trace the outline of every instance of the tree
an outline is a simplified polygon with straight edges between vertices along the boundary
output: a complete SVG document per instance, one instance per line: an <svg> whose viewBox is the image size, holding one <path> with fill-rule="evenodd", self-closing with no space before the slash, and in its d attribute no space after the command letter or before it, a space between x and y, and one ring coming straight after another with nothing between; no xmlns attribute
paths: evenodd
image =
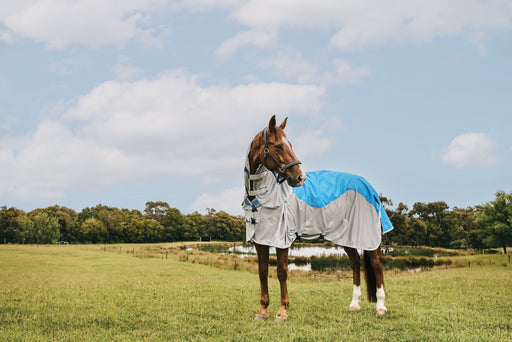
<svg viewBox="0 0 512 342"><path fill-rule="evenodd" d="M490 247L502 247L505 253L507 253L507 245L512 245L512 192L508 194L503 191L498 191L495 195L496 197L494 201L489 202L484 205L482 210L476 216L476 222L483 227L487 234L487 238L483 241Z"/></svg>
<svg viewBox="0 0 512 342"><path fill-rule="evenodd" d="M141 228L143 235L143 241L146 242L155 242L162 241L162 234L164 229L160 222L156 220L149 218L143 220L142 219L140 228Z"/></svg>
<svg viewBox="0 0 512 342"><path fill-rule="evenodd" d="M13 242L20 242L15 239L15 232L17 228L17 218L25 214L24 210L20 210L13 207L9 208L3 205L0 209L0 243Z"/></svg>
<svg viewBox="0 0 512 342"><path fill-rule="evenodd" d="M197 232L197 239L209 236L207 231L208 229L208 223L206 217L197 212L187 215L188 219L195 228Z"/></svg>
<svg viewBox="0 0 512 342"><path fill-rule="evenodd" d="M412 235L408 232L411 230L409 223L408 211L408 207L400 201L396 209L390 208L393 206L393 202L389 199L385 197L380 196L381 202L383 205L394 228L391 232L383 235L383 239L382 243L386 245L395 244L400 245L404 245L409 244L406 238L408 235Z"/></svg>
<svg viewBox="0 0 512 342"><path fill-rule="evenodd" d="M164 218L169 210L171 209L168 203L161 201L152 202L154 201L148 201L145 208L144 213L149 218L151 218L161 223L163 222Z"/></svg>
<svg viewBox="0 0 512 342"><path fill-rule="evenodd" d="M14 237L13 241L24 244L25 243L32 243L36 242L35 237L35 226L33 221L26 215L23 215L16 218L16 222L17 226L14 232Z"/></svg>
<svg viewBox="0 0 512 342"><path fill-rule="evenodd" d="M163 231L164 237L164 241L183 241L184 237L185 223L184 216L179 209L175 208L170 208L166 213L163 219L164 233Z"/></svg>
<svg viewBox="0 0 512 342"><path fill-rule="evenodd" d="M71 242L77 242L77 213L72 209L66 207L62 207L55 205L44 209L36 209L30 212L31 217L41 213L46 213L49 217L53 217L57 219L59 225L60 235L59 239L64 241Z"/></svg>
<svg viewBox="0 0 512 342"><path fill-rule="evenodd" d="M448 247L450 242L449 240L448 227L446 220L449 207L445 202L440 201L436 202L432 202L425 204L426 203L416 202L409 214L420 219L427 225L427 234L423 243L428 246L433 246Z"/></svg>
<svg viewBox="0 0 512 342"><path fill-rule="evenodd" d="M478 246L473 246L470 237L470 233L477 229L474 218L475 213L475 209L471 207L468 207L464 209L455 207L449 212L450 224L449 230L450 238L449 248L458 248L465 249L471 247L478 248Z"/></svg>
<svg viewBox="0 0 512 342"><path fill-rule="evenodd" d="M81 224L80 230L83 236L83 240L87 242L95 243L99 243L106 242L108 238L108 231L104 223L96 218L90 218L86 220Z"/></svg>
<svg viewBox="0 0 512 342"><path fill-rule="evenodd" d="M213 237L220 240L229 241L233 241L240 240L244 238L245 230L245 222L243 218L239 217L234 217L223 211L220 211L215 214L213 218L214 230L215 233Z"/></svg>
<svg viewBox="0 0 512 342"><path fill-rule="evenodd" d="M31 219L34 225L33 230L34 228L33 242L40 244L50 244L54 243L58 241L60 237L60 226L57 217L48 215L45 211L35 211L31 213Z"/></svg>

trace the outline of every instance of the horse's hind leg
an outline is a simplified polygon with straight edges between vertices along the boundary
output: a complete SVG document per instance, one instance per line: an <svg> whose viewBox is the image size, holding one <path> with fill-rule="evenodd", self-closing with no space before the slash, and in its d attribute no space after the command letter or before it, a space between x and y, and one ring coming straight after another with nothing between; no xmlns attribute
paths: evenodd
<svg viewBox="0 0 512 342"><path fill-rule="evenodd" d="M380 247L373 251L365 251L368 255L370 264L373 270L375 276L376 296L377 303L376 306L376 312L378 315L382 315L386 314L387 310L384 304L385 299L384 284L383 267L381 250Z"/></svg>
<svg viewBox="0 0 512 342"><path fill-rule="evenodd" d="M255 320L264 320L268 318L267 309L269 304L268 283L269 254L269 246L255 244L257 252L258 258L258 268L260 283L261 292L260 301L260 308L255 317Z"/></svg>
<svg viewBox="0 0 512 342"><path fill-rule="evenodd" d="M352 248L348 247L343 247L348 256L353 273L353 293L352 300L349 307L349 311L359 311L360 309L359 303L361 299L360 273L361 260L357 249Z"/></svg>
<svg viewBox="0 0 512 342"><path fill-rule="evenodd" d="M287 310L289 304L289 299L287 289L287 283L288 261L288 249L282 249L276 248L277 260L277 273L278 279L280 283L281 295L281 304L279 309L276 315L276 321L282 321L288 319Z"/></svg>

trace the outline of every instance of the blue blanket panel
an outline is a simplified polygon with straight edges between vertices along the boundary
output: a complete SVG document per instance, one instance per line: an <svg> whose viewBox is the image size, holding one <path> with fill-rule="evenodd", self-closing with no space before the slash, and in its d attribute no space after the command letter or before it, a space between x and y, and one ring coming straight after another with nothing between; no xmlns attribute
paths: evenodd
<svg viewBox="0 0 512 342"><path fill-rule="evenodd" d="M371 204L375 207L376 211L380 213L383 231L385 233L393 229L392 224L380 201L378 194L374 189L363 177L349 173L332 171L315 171L306 173L307 178L302 186L292 188L296 196L313 208L322 208L341 196L348 190L354 190L361 194Z"/></svg>

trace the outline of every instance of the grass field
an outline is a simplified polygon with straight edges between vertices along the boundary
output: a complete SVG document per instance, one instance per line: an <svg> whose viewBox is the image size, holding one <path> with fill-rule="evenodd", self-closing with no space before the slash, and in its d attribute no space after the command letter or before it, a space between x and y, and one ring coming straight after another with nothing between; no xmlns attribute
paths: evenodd
<svg viewBox="0 0 512 342"><path fill-rule="evenodd" d="M281 322L252 320L259 304L259 284L256 273L226 270L191 262L180 262L178 255L169 254L168 258L135 258L127 249L139 250L143 246L116 246L105 250L98 246L34 246L0 245L0 341L129 341L133 340L168 341L512 341L512 266L505 255L471 256L471 267L450 268L411 274L407 272L387 272L386 277L386 305L389 313L383 317L375 316L374 305L363 300L361 312L348 312L352 288L351 280L315 279L308 277L290 277L289 288L291 303L288 322ZM279 286L275 276L270 279L271 295L270 312L276 313L279 305Z"/></svg>

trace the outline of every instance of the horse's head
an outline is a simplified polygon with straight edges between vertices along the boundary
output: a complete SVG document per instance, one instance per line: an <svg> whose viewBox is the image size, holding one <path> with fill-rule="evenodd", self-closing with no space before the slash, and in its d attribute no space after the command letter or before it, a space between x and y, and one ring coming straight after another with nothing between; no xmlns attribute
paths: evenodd
<svg viewBox="0 0 512 342"><path fill-rule="evenodd" d="M297 158L292 148L291 144L288 140L284 131L287 121L287 117L278 127L276 124L275 114L270 120L268 126L256 136L251 146L250 156L251 164L256 166L263 164L267 169L275 172L281 176L290 186L295 187L301 186L306 179L306 175L301 163Z"/></svg>

